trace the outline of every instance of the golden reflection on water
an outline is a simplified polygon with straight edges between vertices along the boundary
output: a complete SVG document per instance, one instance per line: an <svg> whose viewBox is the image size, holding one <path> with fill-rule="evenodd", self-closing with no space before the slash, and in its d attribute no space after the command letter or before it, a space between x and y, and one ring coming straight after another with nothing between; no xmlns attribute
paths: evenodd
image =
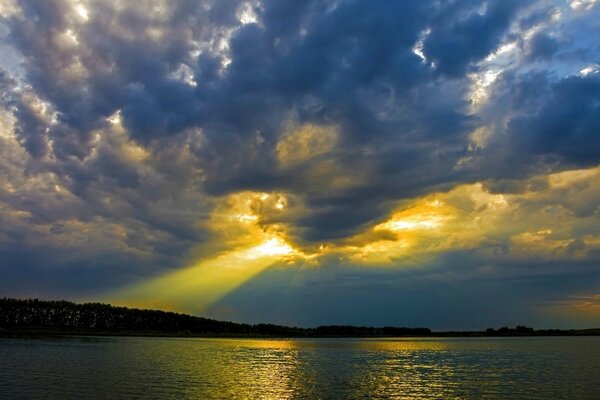
<svg viewBox="0 0 600 400"><path fill-rule="evenodd" d="M390 351L394 352L401 351L411 351L426 350L435 351L446 350L450 348L450 344L448 342L444 342L437 339L420 339L416 340L412 339L390 339L382 338L372 339L366 338L368 339L362 339L354 345L357 349L384 351Z"/></svg>
<svg viewBox="0 0 600 400"><path fill-rule="evenodd" d="M300 362L296 344L292 341L267 341L256 340L249 343L243 343L237 342L233 345L241 345L246 348L246 351L253 353L252 361L240 360L241 362L237 365L243 367L237 373L241 376L247 377L252 383L252 396L256 398L271 399L282 399L293 398L297 386L300 382L296 379L297 374L300 369ZM267 393L264 393L264 388L268 388Z"/></svg>
<svg viewBox="0 0 600 400"><path fill-rule="evenodd" d="M600 390L597 372L600 368L600 338L426 339L308 339L281 340L159 338L126 338L55 339L6 342L0 344L3 357L0 366L0 388L5 388L0 397L38 399L52 398L71 399L117 398L140 399L361 399L367 398L432 399L596 398ZM55 363L58 356L63 362Z"/></svg>
<svg viewBox="0 0 600 400"><path fill-rule="evenodd" d="M199 341L191 340L190 346L205 348L220 348L215 358L207 357L195 363L197 376L206 376L208 369L212 381L221 384L203 389L203 398L217 398L238 397L264 399L322 398L324 393L330 394L324 397L363 398L366 393L381 397L432 398L441 393L436 385L431 386L431 378L442 383L441 377L450 378L454 375L451 365L442 365L434 354L446 351L451 347L449 343L437 340L384 339L261 340L245 339L212 339ZM449 396L452 386L448 386L442 392Z"/></svg>
<svg viewBox="0 0 600 400"><path fill-rule="evenodd" d="M192 359L191 364L195 365L194 375L208 377L217 384L204 386L201 391L202 398L232 398L273 399L317 398L337 398L363 398L367 395L382 398L437 398L441 395L454 396L459 383L455 378L455 366L444 361L443 354L453 347L451 343L437 340L389 339L255 340L251 339L205 339L201 340L184 340L180 342L197 350L209 350L212 356ZM172 376L179 374L180 363L170 363L172 370L165 373ZM190 360L181 360L181 364L190 365ZM192 398L201 393L193 392Z"/></svg>

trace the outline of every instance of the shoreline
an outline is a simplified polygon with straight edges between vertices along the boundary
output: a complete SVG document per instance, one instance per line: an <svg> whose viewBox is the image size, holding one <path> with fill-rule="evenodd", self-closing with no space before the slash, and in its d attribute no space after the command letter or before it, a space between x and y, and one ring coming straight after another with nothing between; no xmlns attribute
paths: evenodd
<svg viewBox="0 0 600 400"><path fill-rule="evenodd" d="M43 338L54 337L58 338L73 337L142 337L165 338L196 338L219 339L328 339L400 339L413 338L418 339L435 338L500 338L549 337L591 337L600 336L600 329L589 329L546 333L540 332L525 334L488 334L484 332L473 331L457 332L433 332L427 335L298 335L269 335L251 334L217 333L168 332L152 331L94 331L39 329L0 329L0 338Z"/></svg>
<svg viewBox="0 0 600 400"><path fill-rule="evenodd" d="M35 299L21 299L1 298L0 303L0 337L99 336L164 337L281 339L306 338L426 338L513 337L578 336L600 336L600 328L576 329L536 329L521 325L512 328L505 326L497 329L491 328L481 331L433 331L429 328L419 327L328 325L307 328L266 323L251 324L217 320L185 314L156 310L147 310L115 306L101 303L87 303L79 304L63 300L55 301L47 301Z"/></svg>

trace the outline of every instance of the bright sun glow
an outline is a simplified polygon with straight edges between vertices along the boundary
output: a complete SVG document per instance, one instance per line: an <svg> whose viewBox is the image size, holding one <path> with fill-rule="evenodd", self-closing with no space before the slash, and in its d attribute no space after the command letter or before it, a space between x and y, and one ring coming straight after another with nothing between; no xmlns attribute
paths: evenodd
<svg viewBox="0 0 600 400"><path fill-rule="evenodd" d="M76 12L81 18L84 22L88 20L89 20L89 15L87 10L84 5L80 4L78 4L74 6L74 8Z"/></svg>
<svg viewBox="0 0 600 400"><path fill-rule="evenodd" d="M400 220L390 221L387 225L388 228L395 231L407 230L426 229L433 229L438 228L441 224L443 220L441 217L429 216L423 217L416 217Z"/></svg>
<svg viewBox="0 0 600 400"><path fill-rule="evenodd" d="M241 214L237 217L240 222L247 223L254 222L258 220L258 217L255 215L245 214Z"/></svg>
<svg viewBox="0 0 600 400"><path fill-rule="evenodd" d="M396 214L389 220L379 225L374 229L378 230L385 229L395 231L405 231L430 230L440 228L448 217L437 212L436 209L440 208L444 204L435 199L423 205L418 209L407 210Z"/></svg>
<svg viewBox="0 0 600 400"><path fill-rule="evenodd" d="M287 243L283 240L278 238L274 238L267 240L259 245L252 248L247 251L246 258L254 259L263 257L268 256L281 256L290 255L295 253L294 249Z"/></svg>
<svg viewBox="0 0 600 400"><path fill-rule="evenodd" d="M121 116L121 111L120 109L118 110L108 117L107 116L106 120L113 125L120 125L122 121Z"/></svg>

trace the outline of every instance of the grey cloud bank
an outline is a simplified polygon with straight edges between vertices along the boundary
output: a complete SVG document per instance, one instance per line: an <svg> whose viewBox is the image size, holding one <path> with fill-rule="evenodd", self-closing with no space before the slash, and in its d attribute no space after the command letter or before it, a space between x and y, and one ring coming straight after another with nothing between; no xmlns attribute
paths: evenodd
<svg viewBox="0 0 600 400"><path fill-rule="evenodd" d="M9 1L0 8L1 48L12 49L0 56L0 295L53 297L91 296L171 271L198 258L211 256L211 214L224 197L243 191L284 193L298 210L269 222L286 226L288 239L300 248L342 243L382 222L403 202L480 181L491 193L540 192L548 174L597 166L600 162L600 51L598 42L600 7L593 2L470 0L448 1L197 1L32 1ZM347 287L343 278L358 266L322 266L323 271L306 273L325 279L327 268L342 269L331 278L332 291L292 290L290 296L312 296L315 303L331 304L332 312L347 306L343 299L355 290L382 290L382 296L360 295L361 315L374 314L371 320L346 314L339 322L385 323L395 308L389 306L399 291L430 308L433 319L443 321L441 303L450 303L452 316L481 293L481 289L459 293L460 280L446 271L461 267L475 271L491 262L476 252L454 257L444 254L422 265L436 278L411 284L419 273L397 261L387 287L380 289L381 272L359 267L359 289ZM542 284L548 277L525 284L512 301L501 295L511 290L505 279L518 271L539 271L538 262L503 260L495 277L473 274L468 284L474 288L491 278L496 292L461 323L475 327L488 322L481 316L496 308L503 316L530 304L593 292L599 255L590 250L551 269L571 283ZM600 196L583 182L566 199L570 244L591 247L598 228ZM266 271L264 281L252 280L262 298L241 289L230 296L242 308L244 292L256 311L240 311L234 318L271 318L265 305L282 296ZM311 323L311 316L289 303L289 320L275 315L277 321ZM552 196L536 195L534 212L561 203ZM489 240L498 249L514 246L515 238L490 234ZM407 322L421 323L414 311L406 311ZM379 314L370 311L385 303L389 310ZM430 302L432 291L442 293L442 300Z"/></svg>

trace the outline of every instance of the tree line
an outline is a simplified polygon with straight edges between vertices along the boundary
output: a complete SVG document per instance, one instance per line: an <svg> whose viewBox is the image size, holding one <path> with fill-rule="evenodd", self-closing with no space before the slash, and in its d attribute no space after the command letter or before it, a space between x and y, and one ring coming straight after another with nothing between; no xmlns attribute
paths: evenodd
<svg viewBox="0 0 600 400"><path fill-rule="evenodd" d="M101 303L91 303L79 304L68 301L44 301L36 299L15 299L7 297L0 299L0 328L7 332L23 330L34 331L55 331L85 333L153 333L199 335L273 336L308 337L346 336L419 336L428 335L432 332L428 328L368 327L346 326L320 326L316 328L302 328L268 324L247 324L222 321L172 312L119 307Z"/></svg>
<svg viewBox="0 0 600 400"><path fill-rule="evenodd" d="M427 328L385 327L373 327L342 325L330 325L313 328L303 328L269 324L250 324L222 321L172 312L121 307L100 303L89 303L79 304L68 301L46 301L35 299L17 299L4 297L0 299L0 335L28 333L103 334L186 336L259 336L282 337L376 337L429 336L454 337L475 336L517 336L600 335L600 329L567 330L553 329L537 330L521 325L511 328L505 326L497 329L489 328L484 331L463 331L433 332Z"/></svg>

